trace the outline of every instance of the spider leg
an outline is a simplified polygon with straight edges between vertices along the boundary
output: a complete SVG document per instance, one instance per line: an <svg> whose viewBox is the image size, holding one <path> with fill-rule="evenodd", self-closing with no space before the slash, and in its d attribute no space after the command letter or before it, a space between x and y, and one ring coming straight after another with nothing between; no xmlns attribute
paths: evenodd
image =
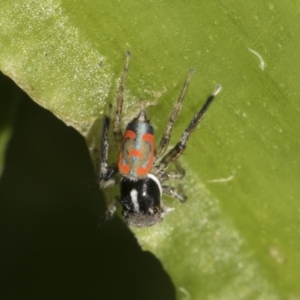
<svg viewBox="0 0 300 300"><path fill-rule="evenodd" d="M108 159L109 141L108 137L110 122L110 117L109 117L111 110L111 105L109 105L108 112L104 117L103 120L103 124L102 133L100 154L101 158L100 168L99 181L100 188L105 188L111 186L113 186L116 182L115 178L113 176L117 173L117 169L116 165L113 165L109 166L108 163Z"/></svg>
<svg viewBox="0 0 300 300"><path fill-rule="evenodd" d="M186 201L187 200L187 196L183 194L181 190L176 189L175 187L169 186L162 186L162 189L163 193L171 197L176 199L180 202L182 203Z"/></svg>
<svg viewBox="0 0 300 300"><path fill-rule="evenodd" d="M205 103L198 113L194 116L190 123L182 135L180 140L173 149L170 150L162 159L157 167L156 171L159 173L163 172L168 166L170 163L178 159L186 148L186 145L191 134L200 122L202 119L205 113L206 112L213 101L216 95L220 92L222 87L219 85L217 85L214 91L207 99Z"/></svg>
<svg viewBox="0 0 300 300"><path fill-rule="evenodd" d="M161 184L162 182L175 179L175 180L182 179L185 175L185 171L179 162L180 161L175 161L175 170L169 172L165 172L160 176L160 180ZM163 185L162 188L163 194L165 194L178 200L178 201L183 203L187 200L187 196L183 193L181 185L178 189L172 186L167 185Z"/></svg>
<svg viewBox="0 0 300 300"><path fill-rule="evenodd" d="M106 217L106 221L107 220L111 219L114 215L117 209L117 204L119 200L118 197L114 197L116 198L107 205L106 214L105 213Z"/></svg>
<svg viewBox="0 0 300 300"><path fill-rule="evenodd" d="M159 176L160 180L161 183L170 180L176 180L181 179L185 176L185 172L184 168L183 168L178 160L176 160L175 163L175 170L169 171L168 172L164 172Z"/></svg>
<svg viewBox="0 0 300 300"><path fill-rule="evenodd" d="M126 60L119 86L117 94L117 100L115 117L114 122L114 126L113 133L115 142L118 146L121 144L122 138L122 134L120 126L122 114L123 105L124 97L124 88L129 68L129 63L131 54L129 50L126 53Z"/></svg>
<svg viewBox="0 0 300 300"><path fill-rule="evenodd" d="M192 76L194 72L194 69L190 69L187 77L186 81L185 81L180 94L177 100L174 104L167 124L165 130L165 131L161 139L158 147L156 150L156 156L162 156L166 150L168 146L173 128L175 122L179 114L182 107L182 103L188 88L189 83Z"/></svg>

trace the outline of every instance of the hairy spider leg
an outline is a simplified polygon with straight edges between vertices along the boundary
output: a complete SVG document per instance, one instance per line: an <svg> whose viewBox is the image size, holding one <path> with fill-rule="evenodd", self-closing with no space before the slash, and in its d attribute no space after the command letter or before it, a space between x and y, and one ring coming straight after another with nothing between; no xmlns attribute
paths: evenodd
<svg viewBox="0 0 300 300"><path fill-rule="evenodd" d="M112 186L116 184L116 180L114 176L118 171L117 164L114 164L108 167L109 136L108 138L109 132L111 111L112 107L109 103L108 113L107 111L103 119L103 123L101 143L101 153L100 174L99 178L100 184L100 188L106 188ZM114 121L113 132L115 144L120 148L122 140L122 134L120 126L122 116L122 112L124 97L124 88L129 68L129 63L131 54L129 50L126 53L126 60L122 75L118 89L116 109Z"/></svg>
<svg viewBox="0 0 300 300"><path fill-rule="evenodd" d="M165 131L156 150L156 156L158 157L163 155L167 148L169 144L170 139L174 124L181 110L183 101L187 91L189 84L189 83L194 72L194 69L190 69L186 80L185 81L179 96L177 100L174 104L167 124L165 128Z"/></svg>
<svg viewBox="0 0 300 300"><path fill-rule="evenodd" d="M105 188L114 185L116 181L114 177L115 173L117 172L117 168L115 164L110 166L108 166L108 160L109 142L109 138L108 138L110 123L111 105L108 105L108 110L105 115L103 119L103 126L102 131L100 155L101 157L100 169L99 180L100 188Z"/></svg>
<svg viewBox="0 0 300 300"><path fill-rule="evenodd" d="M169 171L167 172L163 172L160 177L160 182L162 183L169 180L177 180L182 179L185 175L185 171L183 167L181 165L177 159L174 163L175 163L175 170ZM180 186L177 188L167 185L162 185L162 190L163 194L167 195L176 199L180 202L184 202L187 200L187 196L183 193L182 186Z"/></svg>
<svg viewBox="0 0 300 300"><path fill-rule="evenodd" d="M173 198L174 198L180 202L184 203L187 199L187 196L183 194L183 192L174 187L170 186L162 186L162 188L163 194L167 195Z"/></svg>
<svg viewBox="0 0 300 300"><path fill-rule="evenodd" d="M190 123L182 135L180 140L162 159L157 167L156 172L160 173L164 171L168 166L170 163L178 159L181 155L185 149L186 147L187 142L191 134L200 122L202 119L205 113L206 112L213 101L216 95L220 92L222 88L221 85L217 85L214 91L207 99L205 103L198 113L194 116Z"/></svg>
<svg viewBox="0 0 300 300"><path fill-rule="evenodd" d="M160 182L162 183L169 180L178 180L184 178L185 174L185 169L183 168L178 160L177 160L174 162L175 166L175 170L168 171L160 173L159 176Z"/></svg>
<svg viewBox="0 0 300 300"><path fill-rule="evenodd" d="M126 60L119 86L117 94L117 100L115 117L114 122L114 127L113 132L114 138L116 145L117 145L119 149L123 138L120 124L121 122L123 105L124 97L124 88L129 68L129 64L131 55L131 51L127 51L126 54Z"/></svg>

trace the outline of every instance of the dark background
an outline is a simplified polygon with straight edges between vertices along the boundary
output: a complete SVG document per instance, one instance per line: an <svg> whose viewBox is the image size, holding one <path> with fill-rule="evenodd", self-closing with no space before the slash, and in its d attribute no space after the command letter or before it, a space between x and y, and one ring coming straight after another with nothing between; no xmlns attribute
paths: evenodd
<svg viewBox="0 0 300 300"><path fill-rule="evenodd" d="M105 204L103 196L97 185L93 168L84 139L72 128L68 127L53 115L33 102L7 78L0 73L0 87L2 91L0 107L11 107L5 111L13 125L14 131L6 152L5 168L0 181L0 299L137 299L141 300L154 299L175 299L174 287L168 275L163 269L161 264L151 253L142 251L133 235L118 217L108 222L104 222ZM8 122L2 109L0 125L5 127Z"/></svg>

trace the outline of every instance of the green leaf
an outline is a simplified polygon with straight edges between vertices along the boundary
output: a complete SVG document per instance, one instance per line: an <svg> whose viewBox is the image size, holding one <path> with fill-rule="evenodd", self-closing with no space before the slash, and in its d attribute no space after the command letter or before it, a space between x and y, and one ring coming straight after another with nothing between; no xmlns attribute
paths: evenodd
<svg viewBox="0 0 300 300"><path fill-rule="evenodd" d="M126 92L125 114L127 118L133 115L145 104L144 100L156 105L148 108L149 116L156 129L157 137L161 136L173 103L178 95L189 68L194 67L196 71L173 135L173 144L177 141L185 127L217 83L222 84L223 90L201 124L191 138L187 149L181 160L187 172L184 187L189 197L187 204L180 204L168 199L169 204L176 208L161 224L152 228L133 229L143 248L152 252L159 258L170 275L176 287L178 299L291 299L299 297L300 264L299 213L299 135L300 129L298 80L300 73L298 58L300 42L299 21L299 4L277 1L260 1L239 3L228 0L202 3L198 1L103 1L68 1L44 0L32 1L2 1L0 13L0 69L16 81L37 103L50 110L67 124L73 126L85 136L91 151L99 145L99 120L107 104L115 99L117 83L124 64L124 52L129 49L133 53Z"/></svg>

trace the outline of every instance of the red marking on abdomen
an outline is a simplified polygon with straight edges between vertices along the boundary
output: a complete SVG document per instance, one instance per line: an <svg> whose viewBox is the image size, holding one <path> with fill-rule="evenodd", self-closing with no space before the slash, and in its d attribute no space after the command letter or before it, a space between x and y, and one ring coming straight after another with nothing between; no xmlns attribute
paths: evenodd
<svg viewBox="0 0 300 300"><path fill-rule="evenodd" d="M120 158L118 163L118 167L121 173L126 174L128 174L130 170L130 166L128 165L124 165L122 162L122 156L120 152Z"/></svg>
<svg viewBox="0 0 300 300"><path fill-rule="evenodd" d="M149 157L148 157L143 161L147 163L146 167L137 167L136 172L136 176L139 177L143 177L148 174L151 170L153 164L154 156L154 138L153 134L149 134L147 133L142 136L143 143L148 143L150 148ZM118 166L120 173L125 175L129 174L131 168L130 164L124 164L123 161L123 151L127 151L124 148L124 144L126 143L126 139L134 139L136 138L136 134L135 132L131 130L127 130L124 135L123 138L123 147L120 151L119 155ZM143 160L143 152L141 150L135 149L131 149L128 154L129 157L137 157Z"/></svg>
<svg viewBox="0 0 300 300"><path fill-rule="evenodd" d="M129 138L131 139L135 139L136 135L136 134L135 132L130 130L126 130L126 131L123 137L123 142L124 144L125 139Z"/></svg>
<svg viewBox="0 0 300 300"><path fill-rule="evenodd" d="M140 151L136 149L132 149L129 153L130 158L131 157L135 156L141 158L142 156L142 155L141 151Z"/></svg>
<svg viewBox="0 0 300 300"><path fill-rule="evenodd" d="M154 143L154 135L152 134L144 134L142 138L144 141L148 141L151 145L152 147ZM153 151L153 149L155 148L151 147Z"/></svg>
<svg viewBox="0 0 300 300"><path fill-rule="evenodd" d="M146 167L145 168L141 167L137 168L137 175L139 176L143 176L148 174L151 170L153 164L154 156L154 135L150 134L144 134L142 138L144 141L149 142L150 146L150 152L148 160L148 163Z"/></svg>
<svg viewBox="0 0 300 300"><path fill-rule="evenodd" d="M123 164L123 155L122 150L123 152L122 148L119 153L118 166L119 169L121 173L126 174L128 174L130 171L130 165L126 164ZM136 135L135 131L127 130L126 131L124 134L122 143L124 144L125 140L129 138L130 139L135 139Z"/></svg>

